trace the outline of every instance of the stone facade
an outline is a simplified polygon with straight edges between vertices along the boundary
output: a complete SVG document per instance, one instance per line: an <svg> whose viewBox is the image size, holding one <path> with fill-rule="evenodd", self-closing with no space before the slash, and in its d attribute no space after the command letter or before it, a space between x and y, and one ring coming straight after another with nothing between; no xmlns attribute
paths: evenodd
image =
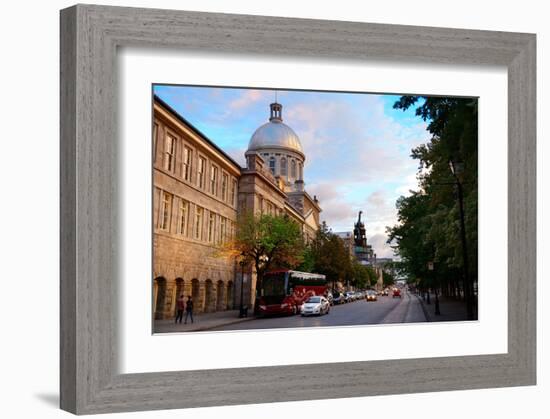
<svg viewBox="0 0 550 419"><path fill-rule="evenodd" d="M253 308L257 277L250 266L242 268L235 259L223 256L222 245L233 238L239 213L245 211L257 214L266 213L289 216L300 225L305 239L310 240L318 229L320 208L316 197L311 198L304 189L302 166L305 158L296 135L291 146L260 147L246 152L246 167L241 167L207 138L160 99L155 97L153 139L153 218L154 233L153 276L153 305L155 319L170 318L174 316L177 297L182 294L193 296L195 312L210 312L236 308L241 304L241 283L243 303ZM266 163L265 158L276 159L277 165ZM285 163L292 166L284 170ZM287 131L293 132L285 125Z"/></svg>
<svg viewBox="0 0 550 419"><path fill-rule="evenodd" d="M155 100L154 106L153 175L153 212L154 246L153 265L154 288L153 299L155 318L168 318L174 315L176 298L181 294L193 296L195 312L210 312L234 307L234 293L235 261L220 256L220 245L231 239L234 233L237 214L236 206L237 184L240 173L240 167L172 110Z"/></svg>

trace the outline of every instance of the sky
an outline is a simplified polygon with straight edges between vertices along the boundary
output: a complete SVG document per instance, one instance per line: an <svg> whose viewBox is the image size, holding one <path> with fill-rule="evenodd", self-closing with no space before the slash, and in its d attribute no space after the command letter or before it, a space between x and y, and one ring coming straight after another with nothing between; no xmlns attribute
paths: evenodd
<svg viewBox="0 0 550 419"><path fill-rule="evenodd" d="M374 94L295 91L228 88L154 85L155 93L241 165L245 166L244 154L251 136L258 127L268 121L270 112L269 106L275 99L283 105L282 114L283 122L292 128L300 139L306 158L304 166L305 189L311 196L316 195L322 208L321 217L334 232L352 231L359 211L363 211L362 220L365 224L368 243L372 245L377 257L394 257L392 248L386 243L386 226L393 226L397 221L396 199L403 195L409 195L409 190L417 190L418 162L410 157L411 149L428 141L427 123L415 115L414 107L406 111L392 109L399 96Z"/></svg>

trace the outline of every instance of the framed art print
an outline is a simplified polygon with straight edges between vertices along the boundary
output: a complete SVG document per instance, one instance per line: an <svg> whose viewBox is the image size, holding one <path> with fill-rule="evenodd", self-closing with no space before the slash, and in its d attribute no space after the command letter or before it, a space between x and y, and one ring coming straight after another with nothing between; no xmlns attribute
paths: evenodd
<svg viewBox="0 0 550 419"><path fill-rule="evenodd" d="M526 34L80 5L61 11L61 408L77 414L256 403L523 385L535 384L535 36ZM176 348L186 356L165 357ZM331 387L312 385L330 378Z"/></svg>

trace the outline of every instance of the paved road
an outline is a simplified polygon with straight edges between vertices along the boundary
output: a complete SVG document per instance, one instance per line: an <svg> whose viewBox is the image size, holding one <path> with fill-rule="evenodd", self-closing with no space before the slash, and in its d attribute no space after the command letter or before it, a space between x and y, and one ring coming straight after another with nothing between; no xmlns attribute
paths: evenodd
<svg viewBox="0 0 550 419"><path fill-rule="evenodd" d="M401 299L388 296L380 296L376 302L369 302L362 300L346 304L331 307L330 313L319 317L315 316L308 317L296 316L261 318L242 323L217 327L209 330L239 330L285 328L328 326L358 325L375 324L425 322L426 320L420 303L417 297L405 293Z"/></svg>

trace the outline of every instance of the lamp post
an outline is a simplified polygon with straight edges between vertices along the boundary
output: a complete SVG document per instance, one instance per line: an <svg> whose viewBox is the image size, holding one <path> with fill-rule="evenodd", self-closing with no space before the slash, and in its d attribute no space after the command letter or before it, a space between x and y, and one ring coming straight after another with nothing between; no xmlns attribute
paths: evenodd
<svg viewBox="0 0 550 419"><path fill-rule="evenodd" d="M438 293L438 287L439 283L438 279L436 284L436 277L434 274L434 263L435 262L431 261L429 262L428 263L428 270L430 271L432 278L434 281L435 301L435 315L440 315L440 309Z"/></svg>
<svg viewBox="0 0 550 419"><path fill-rule="evenodd" d="M463 187L460 177L464 170L464 165L462 162L450 160L449 165L451 171L455 179L455 183L457 187L457 192L458 198L460 219L463 262L463 270L464 292L466 298L467 318L469 320L474 320L473 309L469 271L468 256L465 226Z"/></svg>
<svg viewBox="0 0 550 419"><path fill-rule="evenodd" d="M244 251L241 255L241 260L239 263L241 267L241 277L240 296L239 317L240 318L244 317L245 313L243 301L244 299L244 268L246 264L245 256Z"/></svg>

